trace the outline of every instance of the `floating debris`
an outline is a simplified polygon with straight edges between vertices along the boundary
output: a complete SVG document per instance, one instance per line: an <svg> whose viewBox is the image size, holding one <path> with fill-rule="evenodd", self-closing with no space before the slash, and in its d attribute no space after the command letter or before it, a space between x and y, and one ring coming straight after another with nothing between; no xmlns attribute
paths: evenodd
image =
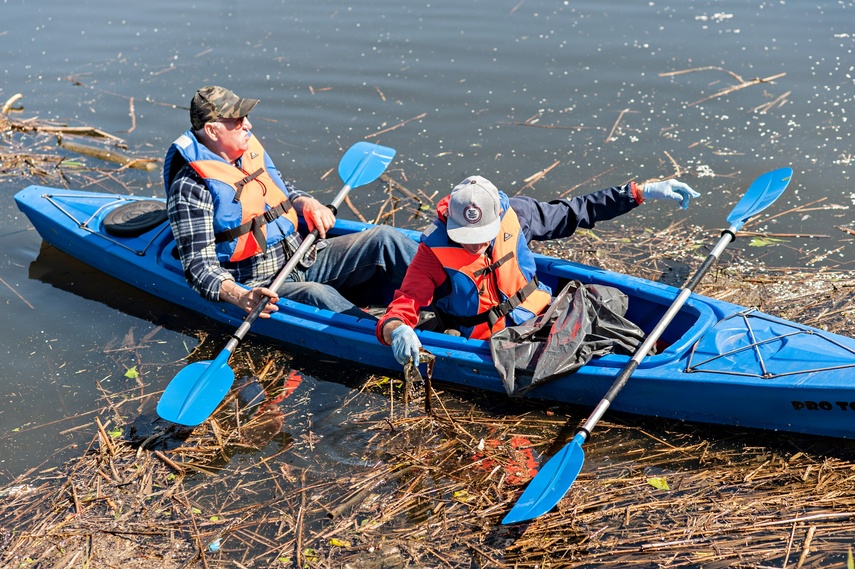
<svg viewBox="0 0 855 569"><path fill-rule="evenodd" d="M244 375L209 420L196 428L180 428L143 411L157 403L131 337L126 349L112 355L124 381L103 389L105 406L96 413L82 413L72 430L89 432L90 442L65 464L23 474L0 489L0 565L7 567L342 567L348 569L392 569L414 567L565 567L840 567L852 564L852 537L855 533L855 445L845 441L609 414L586 447L586 464L573 487L555 510L529 523L508 527L499 525L539 466L567 442L591 410L514 400L499 395L446 390L442 385L370 374L333 411L340 422L323 425L312 413L308 375L289 365L311 360L267 348L239 347L233 361ZM802 250L792 244L797 236L746 231L698 288L698 292L839 333L855 336L855 277L845 263L834 261L840 246ZM548 254L680 286L717 231L679 223L630 241L622 228L579 231L570 241L540 243L535 248ZM20 148L11 170L37 177L63 175L67 158L26 154ZM770 268L749 254L752 235L764 242L763 252L789 246L803 259L799 266ZM417 217L434 198L387 177L388 191L402 193L408 214ZM776 215L802 215L812 203ZM540 181L553 167L538 172L525 183ZM676 173L687 171L668 155ZM357 432L361 438L333 437Z"/></svg>
<svg viewBox="0 0 855 569"><path fill-rule="evenodd" d="M148 171L153 171L160 167L160 158L135 157L127 154L127 146L122 139L95 127L63 124L34 117L21 119L12 118L8 115L14 109L13 104L21 98L17 95L8 100L0 109L0 175L24 176L55 184L70 185L71 180L79 178L87 171L98 171L98 166L87 166L84 162L68 156L68 151L80 155L120 164L119 170L130 168ZM53 153L36 152L33 148L45 148L54 140L57 147L67 152ZM68 137L74 137L79 140L84 137L97 142L102 146L95 146L72 140ZM26 146L18 140L20 133L36 135L35 141L29 136Z"/></svg>

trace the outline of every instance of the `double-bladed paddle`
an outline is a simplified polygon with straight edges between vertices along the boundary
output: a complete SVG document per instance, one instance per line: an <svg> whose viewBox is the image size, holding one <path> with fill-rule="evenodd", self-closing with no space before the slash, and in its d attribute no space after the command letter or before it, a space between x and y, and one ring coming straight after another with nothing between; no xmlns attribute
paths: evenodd
<svg viewBox="0 0 855 569"><path fill-rule="evenodd" d="M214 360L195 362L181 370L168 385L157 404L157 413L162 419L186 426L196 426L205 421L222 401L234 382L234 372L228 365L229 357L270 300L266 296L249 314L220 353ZM338 173L345 184L329 206L335 213L351 189L374 181L384 172L396 153L394 149L366 142L358 142L348 149L339 163ZM318 237L319 231L315 228L305 239L268 287L275 291L281 286Z"/></svg>
<svg viewBox="0 0 855 569"><path fill-rule="evenodd" d="M783 193L792 177L792 168L781 168L762 175L754 181L729 215L726 221L731 224L722 234L721 238L699 268L684 286L658 323L641 344L586 421L578 430L571 442L566 445L544 465L503 520L503 524L517 523L535 518L551 510L564 496L579 474L584 461L584 453L582 446L624 385L687 300L696 286L749 218L768 207Z"/></svg>

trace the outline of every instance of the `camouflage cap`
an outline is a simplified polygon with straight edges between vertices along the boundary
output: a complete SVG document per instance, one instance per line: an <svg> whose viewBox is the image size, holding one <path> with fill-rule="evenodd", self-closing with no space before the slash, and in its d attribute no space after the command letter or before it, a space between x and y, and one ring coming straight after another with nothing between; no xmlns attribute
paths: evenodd
<svg viewBox="0 0 855 569"><path fill-rule="evenodd" d="M253 99L240 98L231 90L217 86L205 86L197 91L192 100L190 110L191 125L195 131L201 128L207 123L221 118L240 118L246 116L258 104L259 100Z"/></svg>

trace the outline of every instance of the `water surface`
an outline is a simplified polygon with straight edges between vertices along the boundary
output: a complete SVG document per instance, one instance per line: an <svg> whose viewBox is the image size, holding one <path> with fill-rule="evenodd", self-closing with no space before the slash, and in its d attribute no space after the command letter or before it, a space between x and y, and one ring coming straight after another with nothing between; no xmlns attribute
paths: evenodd
<svg viewBox="0 0 855 569"><path fill-rule="evenodd" d="M263 101L252 115L255 131L286 176L322 199L336 194L340 182L326 175L351 143L367 138L398 150L390 173L412 190L440 196L468 174L481 173L512 195L522 190L531 175L552 167L545 177L523 192L544 200L677 172L704 195L687 212L652 202L609 224L637 237L681 219L717 230L755 176L789 164L796 172L789 190L768 212L778 216L753 228L784 234L807 234L774 248L746 248L745 258L789 267L807 251L831 252L822 266L848 271L855 259L851 236L837 227L851 227L853 134L848 114L854 100L852 2L643 2L449 1L304 2L261 0L250 10L223 1L198 4L154 0L145 4L6 0L0 3L0 44L5 55L0 78L0 103L21 92L24 110L12 116L96 127L123 139L132 153L157 158L188 125L187 105L197 87L217 83ZM0 177L0 211L3 379L0 385L0 484L32 468L49 468L90 438L94 411L103 407L102 392L127 386L135 396L162 389L209 328L173 307L161 306L92 272L40 255L41 240L14 206L12 195L31 180ZM83 186L110 191L128 185L138 194L163 195L159 172L87 177ZM340 397L348 372L320 379L314 402L319 408ZM371 186L352 193L359 211L374 216L386 196ZM144 373L138 383L124 375L133 364ZM425 219L396 218L397 224L421 226ZM58 152L39 138L40 152Z"/></svg>

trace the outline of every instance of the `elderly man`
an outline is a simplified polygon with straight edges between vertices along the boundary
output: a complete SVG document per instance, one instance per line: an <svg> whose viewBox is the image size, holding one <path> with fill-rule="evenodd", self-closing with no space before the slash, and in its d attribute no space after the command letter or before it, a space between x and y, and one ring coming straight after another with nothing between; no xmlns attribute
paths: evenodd
<svg viewBox="0 0 855 569"><path fill-rule="evenodd" d="M639 206L646 199L669 199L677 201L685 209L699 194L684 183L670 180L614 187L570 199L560 199L545 203L526 197L509 198L488 180L480 176L471 176L465 179L437 204L437 220L423 233L419 248L400 289L376 328L378 341L392 346L395 357L403 365L410 361L418 362L420 342L413 329L418 321L420 308L431 304L443 328L476 339L486 339L506 326L521 324L544 311L552 301L552 291L536 279L534 258L527 244L532 240L556 239L571 236L578 227L593 228L596 222L612 219Z"/></svg>
<svg viewBox="0 0 855 569"><path fill-rule="evenodd" d="M278 291L267 288L303 240L297 230L300 216L311 231L317 227L321 240L336 221L332 210L283 179L251 129L249 114L260 101L240 97L226 88L208 85L195 92L190 105L191 128L171 144L164 161L164 182L167 194L167 211L187 280L196 291L209 300L229 302L250 312L263 297L270 298L262 318L279 309L274 305L282 297L334 311L363 317L368 316L342 294L357 289L375 291L375 298L361 298L367 304L387 304L380 292L399 286L418 245L387 226L379 226L364 232L321 241L310 249Z"/></svg>

